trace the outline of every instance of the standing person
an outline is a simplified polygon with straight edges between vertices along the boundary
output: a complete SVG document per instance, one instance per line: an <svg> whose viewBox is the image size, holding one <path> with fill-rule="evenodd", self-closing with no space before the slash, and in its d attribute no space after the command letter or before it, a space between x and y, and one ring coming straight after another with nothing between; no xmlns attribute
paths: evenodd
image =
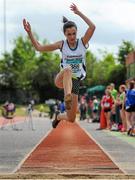
<svg viewBox="0 0 135 180"><path fill-rule="evenodd" d="M88 117L87 118L87 122L92 122L92 111L93 103L92 99L89 99L88 103L87 107L88 105L87 110Z"/></svg>
<svg viewBox="0 0 135 180"><path fill-rule="evenodd" d="M111 95L114 101L114 104L112 106L112 113L111 111L112 120L115 116L114 122L117 124L121 123L119 121L119 107L116 103L117 98L118 96L118 92L115 88L115 84L113 83L111 83L110 86Z"/></svg>
<svg viewBox="0 0 135 180"><path fill-rule="evenodd" d="M97 122L98 120L98 114L99 104L98 100L96 96L93 96L93 122Z"/></svg>
<svg viewBox="0 0 135 180"><path fill-rule="evenodd" d="M44 106L41 104L39 108L39 117L42 117L44 113Z"/></svg>
<svg viewBox="0 0 135 180"><path fill-rule="evenodd" d="M128 131L127 130L127 124L125 110L125 102L124 102L126 91L126 87L123 83L123 85L120 85L119 89L120 93L120 98L119 96L120 101L119 102L120 114L122 122L122 127L121 131L124 132Z"/></svg>
<svg viewBox="0 0 135 180"><path fill-rule="evenodd" d="M63 100L61 101L59 107L60 105L60 112L63 113L65 112L65 104Z"/></svg>
<svg viewBox="0 0 135 180"><path fill-rule="evenodd" d="M49 107L49 111L50 109L49 114L50 119L52 119L55 113L55 104L50 104Z"/></svg>
<svg viewBox="0 0 135 180"><path fill-rule="evenodd" d="M80 104L80 108L79 106L80 112L80 120L85 120L86 119L87 107L86 101L82 101Z"/></svg>
<svg viewBox="0 0 135 180"><path fill-rule="evenodd" d="M61 70L57 75L55 79L55 84L58 88L63 89L64 89L64 98L66 109L66 113L57 113L55 119L52 124L53 128L56 128L58 124L61 120L66 120L72 122L76 121L75 120L78 106L78 99L80 80L84 79L86 75L86 69L85 60L86 50L88 46L88 43L94 32L95 28L95 26L90 19L85 16L78 8L74 3L70 7L71 11L72 11L77 15L83 19L88 26L88 28L85 34L81 38L77 39L77 27L75 23L63 17L63 31L66 38L66 40L62 40L52 44L44 45L40 45L34 37L32 33L30 24L25 19L23 20L24 28L28 34L36 50L43 52L46 51L51 51L59 49L61 50L62 56L61 65L60 63Z"/></svg>
<svg viewBox="0 0 135 180"><path fill-rule="evenodd" d="M115 90L115 85L116 84L112 83L110 85L111 94L114 100L116 100L117 96L117 92L118 93L116 89Z"/></svg>
<svg viewBox="0 0 135 180"><path fill-rule="evenodd" d="M126 110L126 117L128 124L128 129L129 127L128 133L130 136L130 133L133 129L135 125L135 82L133 81L132 81L128 83L128 90L126 92L125 102Z"/></svg>
<svg viewBox="0 0 135 180"><path fill-rule="evenodd" d="M111 119L110 121L112 107L113 105L113 101L114 103L112 96L111 97L111 93L107 88L105 91L105 97L104 95L101 102L101 106L104 112L104 113L106 120L107 125L107 129L110 129L111 127Z"/></svg>

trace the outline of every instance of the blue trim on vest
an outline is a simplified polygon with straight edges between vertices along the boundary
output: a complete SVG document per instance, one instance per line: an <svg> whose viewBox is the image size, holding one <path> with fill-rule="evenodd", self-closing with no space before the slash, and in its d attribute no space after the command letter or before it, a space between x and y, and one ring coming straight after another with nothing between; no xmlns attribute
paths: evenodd
<svg viewBox="0 0 135 180"><path fill-rule="evenodd" d="M77 38L76 47L75 48L71 48L69 45L68 40L66 40L67 43L70 50L75 51L77 49L78 45L79 38L78 40Z"/></svg>

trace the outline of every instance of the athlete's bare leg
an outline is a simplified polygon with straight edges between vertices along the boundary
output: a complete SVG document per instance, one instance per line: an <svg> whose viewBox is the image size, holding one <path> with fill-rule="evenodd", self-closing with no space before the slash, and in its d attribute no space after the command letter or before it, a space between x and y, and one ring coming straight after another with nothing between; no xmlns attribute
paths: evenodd
<svg viewBox="0 0 135 180"><path fill-rule="evenodd" d="M71 94L72 86L72 74L71 69L67 68L58 73L55 79L55 85L59 88L64 89L64 94L66 97L67 94Z"/></svg>
<svg viewBox="0 0 135 180"><path fill-rule="evenodd" d="M74 122L76 118L76 114L78 109L78 95L72 94L72 104L71 109L66 111L66 113L62 113L58 115L57 119L60 120L66 120L72 122Z"/></svg>
<svg viewBox="0 0 135 180"><path fill-rule="evenodd" d="M72 88L72 72L70 68L66 68L63 70L56 76L55 83L57 87L65 89L64 90L64 98L66 109L69 110L71 109L72 98L71 94Z"/></svg>
<svg viewBox="0 0 135 180"><path fill-rule="evenodd" d="M58 88L63 89L64 89L64 92L67 96L70 92L71 94L72 86L72 76L71 71L69 68L68 70L66 69L67 70L63 70L56 76L55 80L55 84ZM72 94L72 101L71 108L70 110L66 110L66 113L62 113L57 116L57 119L60 120L66 120L72 122L76 121L75 120L78 107L78 95L74 94ZM67 84L65 82L66 80ZM68 87L67 85L68 83Z"/></svg>

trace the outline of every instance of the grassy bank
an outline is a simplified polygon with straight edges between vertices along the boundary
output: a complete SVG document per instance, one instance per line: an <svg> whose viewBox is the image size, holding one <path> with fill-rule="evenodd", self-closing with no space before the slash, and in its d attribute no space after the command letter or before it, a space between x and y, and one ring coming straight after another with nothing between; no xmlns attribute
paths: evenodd
<svg viewBox="0 0 135 180"><path fill-rule="evenodd" d="M15 115L18 116L25 116L26 112L26 110L27 106L21 105L16 105L16 110ZM47 105L43 104L36 104L38 105L34 105L34 109L38 111L48 113L49 111L49 107ZM1 117L2 106L1 104L0 107L0 115Z"/></svg>

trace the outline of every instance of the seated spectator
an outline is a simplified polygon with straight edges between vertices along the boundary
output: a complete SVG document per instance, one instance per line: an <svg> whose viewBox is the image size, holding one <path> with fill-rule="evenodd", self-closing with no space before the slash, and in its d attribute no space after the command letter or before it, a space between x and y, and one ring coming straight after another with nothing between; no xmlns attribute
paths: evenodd
<svg viewBox="0 0 135 180"><path fill-rule="evenodd" d="M11 102L10 104L8 101L2 106L2 116L4 117L3 121L1 125L1 128L0 129L3 130L4 129L6 124L7 124L7 120L11 120L10 121L12 128L12 129L16 129L16 127L14 123L14 119L13 121L14 117L14 115L16 107L15 107L14 103Z"/></svg>
<svg viewBox="0 0 135 180"><path fill-rule="evenodd" d="M14 103L11 102L10 104L8 101L3 105L2 113L3 117L8 118L6 119L11 118L12 118L13 114L14 115L16 107L15 109L15 107Z"/></svg>

